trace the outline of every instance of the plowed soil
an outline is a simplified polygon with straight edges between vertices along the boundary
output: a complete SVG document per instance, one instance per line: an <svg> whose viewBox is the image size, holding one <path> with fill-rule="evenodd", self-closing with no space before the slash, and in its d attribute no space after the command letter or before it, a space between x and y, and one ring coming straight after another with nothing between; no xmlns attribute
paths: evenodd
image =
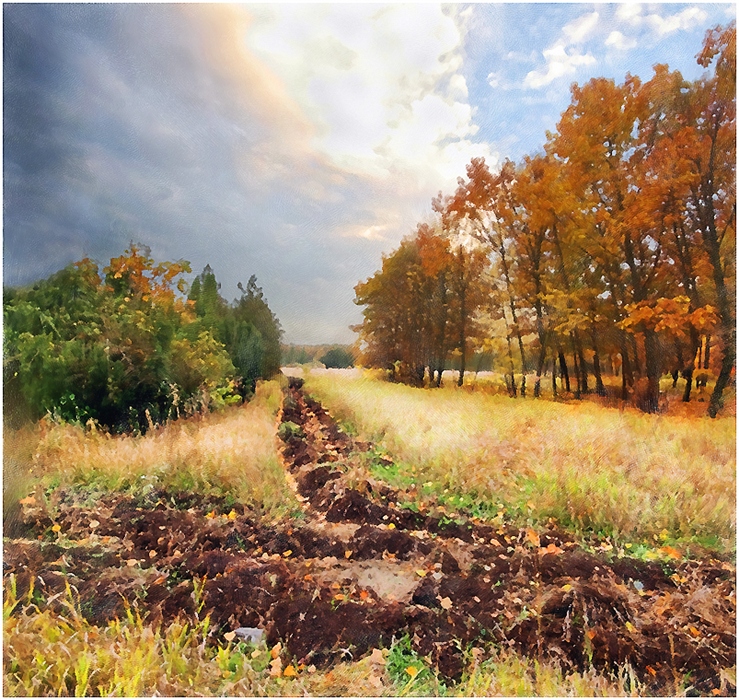
<svg viewBox="0 0 739 700"><path fill-rule="evenodd" d="M719 672L735 664L735 567L719 558L651 562L586 551L574 536L553 527L542 531L504 527L400 507L409 497L352 468L352 456L369 446L349 438L321 406L303 393L301 380L290 379L281 419L300 428L285 431L282 449L287 475L304 507L304 517L277 524L267 524L246 507L191 493L153 492L138 500L113 493L89 505L75 492L62 493L59 542L44 508L30 502L24 505L26 536L5 541L4 577L15 574L19 596L27 591L32 579L53 608L69 582L79 594L82 612L93 624L103 624L134 606L153 621L210 614L215 640L240 627L263 628L269 645L280 641L289 660L324 668L340 660L356 659L407 634L414 649L451 682L460 678L465 670L465 650L477 646L476 659L492 648L508 647L530 657L558 662L565 670L594 668L609 674L627 663L652 695L670 694L686 680L694 695L734 694L735 689Z"/></svg>

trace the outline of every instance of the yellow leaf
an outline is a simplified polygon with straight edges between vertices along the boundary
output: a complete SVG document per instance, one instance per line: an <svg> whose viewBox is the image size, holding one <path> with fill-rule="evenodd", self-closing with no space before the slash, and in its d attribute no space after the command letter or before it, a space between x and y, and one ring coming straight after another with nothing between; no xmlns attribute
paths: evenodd
<svg viewBox="0 0 739 700"><path fill-rule="evenodd" d="M228 515L229 516L227 516L229 520L235 520L238 516L238 515L235 510L232 509Z"/></svg>
<svg viewBox="0 0 739 700"><path fill-rule="evenodd" d="M62 527L58 524L56 524L52 526L51 530L56 533L60 532L61 528Z"/></svg>
<svg viewBox="0 0 739 700"><path fill-rule="evenodd" d="M214 510L210 512L204 516L209 519L214 519L216 516L216 514Z"/></svg>
<svg viewBox="0 0 739 700"><path fill-rule="evenodd" d="M696 637L696 638L701 636L701 632L694 626L689 626L688 628L692 635Z"/></svg>
<svg viewBox="0 0 739 700"><path fill-rule="evenodd" d="M396 528L394 523L390 523L387 525L387 529L391 530Z"/></svg>
<svg viewBox="0 0 739 700"><path fill-rule="evenodd" d="M632 632L632 633L636 631L636 629L632 623L628 621L625 624L626 629L630 632Z"/></svg>
<svg viewBox="0 0 739 700"><path fill-rule="evenodd" d="M565 585L561 586L561 590L565 592L568 592L573 589L571 584L563 584Z"/></svg>
<svg viewBox="0 0 739 700"><path fill-rule="evenodd" d="M344 555L345 559L349 559L353 553L352 550L345 550Z"/></svg>
<svg viewBox="0 0 739 700"><path fill-rule="evenodd" d="M418 576L422 578L426 576L427 572L427 571L419 569L414 572L418 575Z"/></svg>
<svg viewBox="0 0 739 700"><path fill-rule="evenodd" d="M283 673L283 677L293 677L297 676L297 672L293 665L289 665L284 669Z"/></svg>
<svg viewBox="0 0 739 700"><path fill-rule="evenodd" d="M292 550L287 550L281 555L285 558L289 558L292 553Z"/></svg>
<svg viewBox="0 0 739 700"><path fill-rule="evenodd" d="M410 678L415 678L419 672L417 668L413 666L410 666L405 669L406 673L412 677Z"/></svg>

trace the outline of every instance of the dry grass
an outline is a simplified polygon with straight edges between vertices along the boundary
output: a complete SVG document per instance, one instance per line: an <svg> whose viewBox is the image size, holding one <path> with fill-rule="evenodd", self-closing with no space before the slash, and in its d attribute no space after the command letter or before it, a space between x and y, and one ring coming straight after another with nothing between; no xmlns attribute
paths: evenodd
<svg viewBox="0 0 739 700"><path fill-rule="evenodd" d="M297 505L284 479L284 471L279 461L275 436L276 416L282 399L278 382L264 382L258 387L255 398L243 407L226 409L222 412L181 420L151 431L144 436L114 436L94 428L83 429L72 425L44 424L40 426L31 475L49 485L82 485L105 491L128 491L139 493L158 488L227 495L273 515L284 514Z"/></svg>
<svg viewBox="0 0 739 700"><path fill-rule="evenodd" d="M467 672L460 683L449 688L427 672L411 677L406 671L388 672L393 650L338 665L327 671L304 668L284 658L280 675L271 668L272 656L266 647L241 644L208 645L209 619L188 623L177 620L164 627L147 624L135 611L129 611L126 617L99 628L89 624L80 613L71 588L64 601L65 615L58 615L34 603L33 592L18 601L12 576L4 595L4 696L114 696L135 697L154 696L401 696L434 695L469 696L621 696L638 693L638 685L628 676L613 680L593 672L565 675L557 667L505 653L478 664L471 654ZM283 675L289 665L294 675Z"/></svg>
<svg viewBox="0 0 739 700"><path fill-rule="evenodd" d="M591 404L562 404L541 400L517 400L458 389L424 390L383 382L369 376L360 379L335 373L309 374L306 385L335 415L356 428L364 437L377 441L407 468L423 495L451 491L471 495L509 513L541 522L552 516L565 525L621 538L647 538L693 540L732 551L735 535L735 420L730 417L715 419L646 415L633 410L618 411Z"/></svg>

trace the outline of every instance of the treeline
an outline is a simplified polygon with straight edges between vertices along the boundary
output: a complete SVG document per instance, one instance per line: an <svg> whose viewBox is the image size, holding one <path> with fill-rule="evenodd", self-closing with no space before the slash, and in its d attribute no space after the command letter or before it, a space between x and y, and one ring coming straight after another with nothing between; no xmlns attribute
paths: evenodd
<svg viewBox="0 0 739 700"><path fill-rule="evenodd" d="M327 368L346 368L353 367L356 360L354 349L348 345L303 345L290 344L282 346L282 360L284 365L300 364L321 363Z"/></svg>
<svg viewBox="0 0 739 700"><path fill-rule="evenodd" d="M578 396L590 391L605 393L604 371L620 374L622 398L632 397L644 411L658 410L660 376L666 371L680 371L685 379L684 401L689 401L696 369L714 367L717 375L708 413L715 417L735 364L735 163L736 28L732 25L708 31L697 62L710 71L692 83L659 64L648 83L630 75L620 84L600 77L572 90L572 101L540 153L516 163L506 160L498 172L491 172L483 159L472 159L454 194L433 200L434 221L424 223L384 260L380 271L356 287L356 303L365 307L359 332L365 364L387 368L399 381L439 383L442 370L454 357L461 385L469 353L494 348L512 396L540 393L543 373L550 371L555 395L558 381ZM534 371L535 385L527 388L525 374Z"/></svg>
<svg viewBox="0 0 739 700"><path fill-rule="evenodd" d="M31 286L4 289L4 387L6 418L36 419L48 413L59 419L84 423L91 419L116 431L144 430L165 420L241 401L251 393L257 379L275 374L280 366L280 327L253 275L245 288L239 283L240 297L229 304L220 296L218 282L209 266L188 286L184 276L191 271L187 261L155 263L147 248L133 244L122 256L114 258L101 272L95 262L86 258Z"/></svg>

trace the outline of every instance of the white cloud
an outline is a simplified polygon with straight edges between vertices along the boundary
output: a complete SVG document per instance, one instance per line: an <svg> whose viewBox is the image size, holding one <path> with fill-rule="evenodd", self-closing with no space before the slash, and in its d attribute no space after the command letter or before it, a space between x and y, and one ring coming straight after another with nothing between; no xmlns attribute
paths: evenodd
<svg viewBox="0 0 739 700"><path fill-rule="evenodd" d="M659 37L663 37L676 31L689 29L693 27L698 23L705 21L707 16L705 12L697 7L691 7L677 14L668 16L664 18L657 14L646 15L645 19L651 28L656 32Z"/></svg>
<svg viewBox="0 0 739 700"><path fill-rule="evenodd" d="M568 43L579 44L583 42L593 31L597 25L599 17L599 12L594 12L589 14L583 15L567 25L562 30L563 34L567 37Z"/></svg>
<svg viewBox="0 0 739 700"><path fill-rule="evenodd" d="M596 64L596 58L590 53L582 54L574 50L567 51L563 44L556 44L542 52L547 63L546 70L530 71L524 79L524 85L535 89L543 87L557 79L575 73L579 66Z"/></svg>
<svg viewBox="0 0 739 700"><path fill-rule="evenodd" d="M490 72L487 77L487 81L491 88L495 88L499 87L502 81L503 73L501 70L496 72Z"/></svg>
<svg viewBox="0 0 739 700"><path fill-rule="evenodd" d="M642 13L642 6L637 3L620 3L615 15L622 20L634 24L639 24L642 20L641 11Z"/></svg>
<svg viewBox="0 0 739 700"><path fill-rule="evenodd" d="M697 24L704 22L708 14L698 6L689 7L678 13L671 15L663 16L656 11L649 14L642 14L643 7L639 4L626 3L619 6L616 16L623 21L635 26L647 26L660 38L664 37L677 31L690 29Z"/></svg>
<svg viewBox="0 0 739 700"><path fill-rule="evenodd" d="M474 155L484 155L496 161L488 146L471 142L475 130L466 81L461 73L464 12L455 18L440 8L426 5L279 5L247 7L254 20L247 36L248 46L278 75L288 93L316 128L312 146L342 169L358 175L384 179L397 172L413 178L417 187L434 182L433 191L454 186L458 176L464 173L464 163L452 174L449 168L458 166L458 152L463 152L467 161Z"/></svg>
<svg viewBox="0 0 739 700"><path fill-rule="evenodd" d="M625 37L620 31L612 31L607 38L605 42L605 46L609 46L621 51L629 50L635 48L637 44L636 40Z"/></svg>
<svg viewBox="0 0 739 700"><path fill-rule="evenodd" d="M551 46L542 52L547 65L544 69L529 71L524 80L524 86L535 89L543 87L557 79L575 73L578 67L595 63L597 59L590 53L582 53L578 48L597 27L599 17L599 13L593 12L579 17L563 27L562 32L562 37Z"/></svg>

